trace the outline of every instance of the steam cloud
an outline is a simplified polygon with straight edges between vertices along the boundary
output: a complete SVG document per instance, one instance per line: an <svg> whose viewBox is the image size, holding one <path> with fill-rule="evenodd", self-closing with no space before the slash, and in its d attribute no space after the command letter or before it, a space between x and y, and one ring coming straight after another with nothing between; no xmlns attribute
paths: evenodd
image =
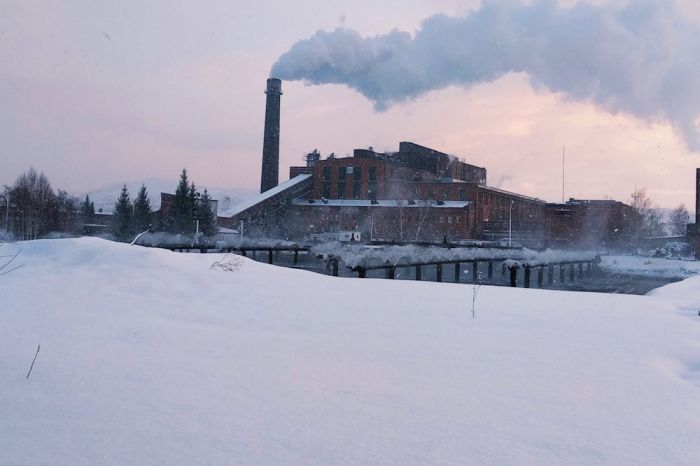
<svg viewBox="0 0 700 466"><path fill-rule="evenodd" d="M527 3L517 0L486 0L481 8L461 17L452 17L440 14L427 18L414 35L397 30L375 37L363 37L356 31L340 28L331 32L319 31L309 38L298 42L273 65L271 75L286 80L302 80L309 84L344 83L373 101L377 110L450 85L471 86L480 83L493 81L510 72L526 72L534 89L542 88L564 93L572 99L590 101L610 112L625 112L645 120L670 122L692 151L700 151L700 27L687 18L672 0L634 0L625 5L611 3L599 6L582 3L570 8L560 7L555 0L537 0Z"/></svg>

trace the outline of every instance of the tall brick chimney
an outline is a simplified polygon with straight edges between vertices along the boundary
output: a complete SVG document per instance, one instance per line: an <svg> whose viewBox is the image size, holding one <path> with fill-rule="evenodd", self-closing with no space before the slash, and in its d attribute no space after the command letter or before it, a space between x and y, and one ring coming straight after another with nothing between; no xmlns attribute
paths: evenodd
<svg viewBox="0 0 700 466"><path fill-rule="evenodd" d="M696 168L696 188L695 211L695 215L696 235L698 231L698 226L700 226L700 168Z"/></svg>
<svg viewBox="0 0 700 466"><path fill-rule="evenodd" d="M267 79L267 88L265 92L267 95L266 104L262 166L260 193L264 192L278 185L280 124L280 102L282 93L281 86L281 80L274 78Z"/></svg>
<svg viewBox="0 0 700 466"><path fill-rule="evenodd" d="M694 233L694 238L689 238L694 241L695 258L700 260L700 168L696 168L696 190L695 197L696 195L695 204L695 223L693 231Z"/></svg>

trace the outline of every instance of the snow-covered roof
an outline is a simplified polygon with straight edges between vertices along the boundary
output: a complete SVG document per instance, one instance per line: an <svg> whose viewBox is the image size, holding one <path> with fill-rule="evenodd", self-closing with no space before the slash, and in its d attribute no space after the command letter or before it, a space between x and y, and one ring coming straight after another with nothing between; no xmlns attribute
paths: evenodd
<svg viewBox="0 0 700 466"><path fill-rule="evenodd" d="M503 194L518 198L520 199L532 201L540 203L545 204L545 201L541 199L528 196L513 192L494 187L485 185L481 185L481 188L484 189Z"/></svg>
<svg viewBox="0 0 700 466"><path fill-rule="evenodd" d="M344 207L395 207L422 208L426 206L425 200L416 200L410 201L404 200L400 201L394 200L379 200L373 201L365 199L356 200L356 199L296 199L292 202L296 205L327 206ZM430 208L463 208L469 205L471 201L452 201L446 200L444 201L429 201ZM413 204L408 203L413 201Z"/></svg>
<svg viewBox="0 0 700 466"><path fill-rule="evenodd" d="M286 190L308 179L313 175L310 174L301 174L284 182L264 192L246 199L234 205L228 210L220 212L218 216L221 217L232 217Z"/></svg>

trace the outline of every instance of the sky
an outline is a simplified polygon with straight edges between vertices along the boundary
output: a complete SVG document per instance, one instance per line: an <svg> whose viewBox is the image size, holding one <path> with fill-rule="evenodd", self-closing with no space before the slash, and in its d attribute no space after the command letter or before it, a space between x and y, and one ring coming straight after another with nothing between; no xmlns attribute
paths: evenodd
<svg viewBox="0 0 700 466"><path fill-rule="evenodd" d="M79 194L117 183L152 178L176 179L184 166L197 185L255 189L259 188L266 81L274 64L300 40L308 39L321 30L330 32L342 27L364 37L383 36L395 29L415 36L426 19L440 13L459 18L483 8L479 0L387 1L213 1L190 2L148 1L0 1L0 184L9 184L31 166L44 171L54 186ZM310 85L302 81L283 81L280 182L288 178L288 166L303 164L303 155L314 149L343 156L358 148L397 150L399 141L411 141L462 157L469 163L488 168L488 184L550 201L562 200L562 151L566 153L564 197L628 200L635 187L645 189L655 204L670 208L682 203L694 208L695 168L700 166L700 155L672 119L677 115L700 115L694 105L700 92L697 86L673 93L667 100L639 99L629 102L611 95L603 101L573 92L566 82L553 83L547 68L508 69L492 78L466 83L451 81L384 106L344 83ZM686 20L700 25L700 3L690 0L675 2ZM668 50L682 62L692 46L677 40ZM564 9L577 5L574 0L559 2ZM668 4L666 0L643 0L647 3ZM689 77L697 70L689 63ZM491 3L517 4L508 0ZM646 64L636 73L643 76Z"/></svg>

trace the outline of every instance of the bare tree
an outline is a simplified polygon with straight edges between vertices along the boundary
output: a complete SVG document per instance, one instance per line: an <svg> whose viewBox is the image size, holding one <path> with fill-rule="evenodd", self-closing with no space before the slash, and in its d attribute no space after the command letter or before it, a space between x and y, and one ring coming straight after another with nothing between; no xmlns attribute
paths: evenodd
<svg viewBox="0 0 700 466"><path fill-rule="evenodd" d="M652 201L647 196L646 192L646 188L639 188L634 191L631 195L630 205L638 214L645 215L652 207Z"/></svg>
<svg viewBox="0 0 700 466"><path fill-rule="evenodd" d="M397 219L399 235L399 239L403 240L404 239L407 214L406 210L408 203L406 200L400 199L395 201L397 207L396 212L397 210Z"/></svg>
<svg viewBox="0 0 700 466"><path fill-rule="evenodd" d="M671 234L677 236L684 235L686 234L687 226L689 219L689 213L687 209L684 204L681 204L671 212L669 216L669 225L671 230Z"/></svg>
<svg viewBox="0 0 700 466"><path fill-rule="evenodd" d="M51 210L55 202L55 194L46 176L42 173L38 173L33 167L25 173L19 176L10 192L11 201L16 209L15 233L22 239L35 239L49 230Z"/></svg>
<svg viewBox="0 0 700 466"><path fill-rule="evenodd" d="M416 231L415 241L418 241L421 229L429 213L432 206L432 201L427 199L423 201L419 201L423 204L422 205L419 210L418 225Z"/></svg>
<svg viewBox="0 0 700 466"><path fill-rule="evenodd" d="M641 217L641 231L638 232L638 236L645 237L656 237L664 235L663 217L661 211L657 205L656 207L647 195L646 188L639 188L634 191L631 196L630 205Z"/></svg>

